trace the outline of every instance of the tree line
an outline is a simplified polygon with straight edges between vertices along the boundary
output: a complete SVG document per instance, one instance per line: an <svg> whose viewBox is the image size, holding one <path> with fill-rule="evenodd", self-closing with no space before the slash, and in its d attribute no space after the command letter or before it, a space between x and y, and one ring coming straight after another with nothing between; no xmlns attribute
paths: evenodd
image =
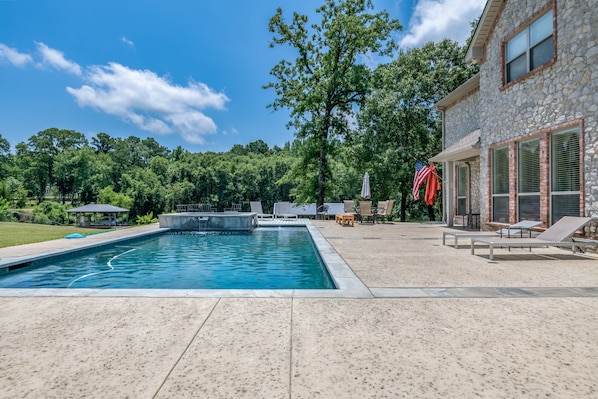
<svg viewBox="0 0 598 399"><path fill-rule="evenodd" d="M269 148L265 142L259 140L244 146L236 145L225 153L192 153L180 147L170 150L151 138L142 139L132 136L125 139L113 137L106 133L98 133L89 142L81 132L50 127L32 136L26 141L18 144L12 153L7 142L0 134L0 196L6 205L16 208L25 207L31 199L39 203L51 198L60 203L76 205L101 202L109 203L130 209L130 217L174 211L177 204L192 203L209 203L221 208L256 199L271 205L278 200L289 198L293 182L284 179L294 160L290 146Z"/></svg>

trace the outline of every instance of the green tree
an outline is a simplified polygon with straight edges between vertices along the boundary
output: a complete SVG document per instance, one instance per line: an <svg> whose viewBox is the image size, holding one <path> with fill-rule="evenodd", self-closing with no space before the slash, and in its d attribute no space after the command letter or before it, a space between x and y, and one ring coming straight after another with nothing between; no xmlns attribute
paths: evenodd
<svg viewBox="0 0 598 399"><path fill-rule="evenodd" d="M126 209L130 209L133 205L133 199L126 195L119 193L115 192L111 186L107 186L99 191L98 198L99 203L103 204L107 204L117 206Z"/></svg>
<svg viewBox="0 0 598 399"><path fill-rule="evenodd" d="M133 204L130 210L130 216L133 218L139 215L146 215L150 213L157 214L164 212L165 202L165 189L162 185L158 176L151 169L135 168L122 175L122 192L133 199Z"/></svg>
<svg viewBox="0 0 598 399"><path fill-rule="evenodd" d="M26 168L26 176L31 185L33 193L37 196L38 202L42 202L47 188L52 186L55 182L54 169L54 162L56 155L68 149L76 149L88 144L84 134L74 131L54 128L50 128L39 132L35 135L29 138L27 147L17 145L17 154L22 155Z"/></svg>
<svg viewBox="0 0 598 399"><path fill-rule="evenodd" d="M251 142L245 146L245 147L249 153L268 155L272 152L271 151L268 145L262 140L256 140L258 141Z"/></svg>
<svg viewBox="0 0 598 399"><path fill-rule="evenodd" d="M317 148L317 205L325 202L327 181L331 175L327 157L331 151L330 141L334 136L346 134L348 130L348 121L354 110L354 106L362 104L369 87L370 69L360 61L371 54L391 55L396 47L390 33L401 28L397 20L391 20L387 12L380 12L373 15L366 12L374 7L370 0L326 0L324 5L316 10L321 16L321 22L307 27L308 17L294 12L291 24L284 23L283 10L279 8L269 22L269 31L275 34L271 45L289 45L299 53L294 62L282 60L269 72L276 80L263 87L276 90L277 99L269 106L276 110L285 107L291 110L289 126L294 126L300 139L309 139L309 149Z"/></svg>
<svg viewBox="0 0 598 399"><path fill-rule="evenodd" d="M0 180L10 176L12 167L12 157L10 151L10 144L0 133Z"/></svg>
<svg viewBox="0 0 598 399"><path fill-rule="evenodd" d="M176 182L171 185L166 192L165 197L165 203L166 201L165 209L167 212L171 212L175 210L177 205L184 204L195 203L193 192L194 192L195 186L191 182L184 180L185 181Z"/></svg>
<svg viewBox="0 0 598 399"><path fill-rule="evenodd" d="M97 166L95 165L99 158L90 146L86 146L76 149L66 149L55 156L54 167L55 180L63 205L66 199L73 201L80 199L84 201L92 197L91 176Z"/></svg>
<svg viewBox="0 0 598 399"><path fill-rule="evenodd" d="M13 176L9 176L1 182L3 190L3 197L5 198L11 203L16 200L17 203L21 202L19 196L23 194L23 183Z"/></svg>
<svg viewBox="0 0 598 399"><path fill-rule="evenodd" d="M81 202L87 204L98 200L99 194L101 189L115 184L114 176L116 167L115 162L111 154L100 152L91 157L92 161L89 166L89 176L85 183L81 188L80 199Z"/></svg>
<svg viewBox="0 0 598 399"><path fill-rule="evenodd" d="M96 153L109 153L114 151L116 141L106 133L100 132L95 135L92 139L91 145L95 149Z"/></svg>
<svg viewBox="0 0 598 399"><path fill-rule="evenodd" d="M359 134L347 142L350 147L349 151L356 164L370 171L372 190L379 198L398 198L400 206L400 218L403 222L406 218L408 204L407 199L411 191L415 159L426 160L441 150L441 122L439 113L433 108L434 104L472 76L477 70L463 62L465 48L450 40L446 39L438 43L428 43L421 47L400 52L398 58L390 64L378 67L375 75L373 89L363 107L359 119L361 129ZM419 216L426 211L421 202L412 205L414 215Z"/></svg>

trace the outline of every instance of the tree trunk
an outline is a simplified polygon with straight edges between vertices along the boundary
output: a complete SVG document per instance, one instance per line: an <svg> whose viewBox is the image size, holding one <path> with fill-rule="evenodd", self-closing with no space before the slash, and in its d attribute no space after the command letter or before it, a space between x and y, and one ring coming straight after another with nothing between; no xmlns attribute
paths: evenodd
<svg viewBox="0 0 598 399"><path fill-rule="evenodd" d="M328 132L329 126L329 118L330 117L326 116L323 122L322 130L320 134L319 153L319 161L318 184L317 202L316 206L318 210L325 202L326 179L327 157Z"/></svg>
<svg viewBox="0 0 598 399"><path fill-rule="evenodd" d="M428 216L430 221L435 221L435 214L433 205L429 205L427 206L428 210Z"/></svg>
<svg viewBox="0 0 598 399"><path fill-rule="evenodd" d="M324 204L325 196L325 184L326 180L325 171L327 161L326 156L325 150L325 146L323 143L324 140L321 140L320 146L319 163L318 183L317 204L317 209Z"/></svg>
<svg viewBox="0 0 598 399"><path fill-rule="evenodd" d="M401 193L400 210L400 220L401 222L405 222L406 220L406 210L407 202L406 204L407 195L404 194L406 193Z"/></svg>

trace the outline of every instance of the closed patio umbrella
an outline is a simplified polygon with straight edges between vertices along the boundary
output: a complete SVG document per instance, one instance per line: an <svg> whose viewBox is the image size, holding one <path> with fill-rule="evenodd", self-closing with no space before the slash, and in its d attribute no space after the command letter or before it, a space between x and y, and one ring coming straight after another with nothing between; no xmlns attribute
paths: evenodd
<svg viewBox="0 0 598 399"><path fill-rule="evenodd" d="M361 194L361 197L367 199L371 198L369 173L365 172L363 179Z"/></svg>

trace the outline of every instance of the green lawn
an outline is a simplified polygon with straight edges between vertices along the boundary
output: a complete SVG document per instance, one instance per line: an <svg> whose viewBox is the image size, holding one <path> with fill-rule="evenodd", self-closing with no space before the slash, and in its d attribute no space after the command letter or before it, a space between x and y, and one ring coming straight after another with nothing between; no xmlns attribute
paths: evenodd
<svg viewBox="0 0 598 399"><path fill-rule="evenodd" d="M93 233L107 231L98 229L82 228L71 226L58 226L24 223L0 222L0 248L30 243L46 241L63 238L69 234L76 233L88 235Z"/></svg>

